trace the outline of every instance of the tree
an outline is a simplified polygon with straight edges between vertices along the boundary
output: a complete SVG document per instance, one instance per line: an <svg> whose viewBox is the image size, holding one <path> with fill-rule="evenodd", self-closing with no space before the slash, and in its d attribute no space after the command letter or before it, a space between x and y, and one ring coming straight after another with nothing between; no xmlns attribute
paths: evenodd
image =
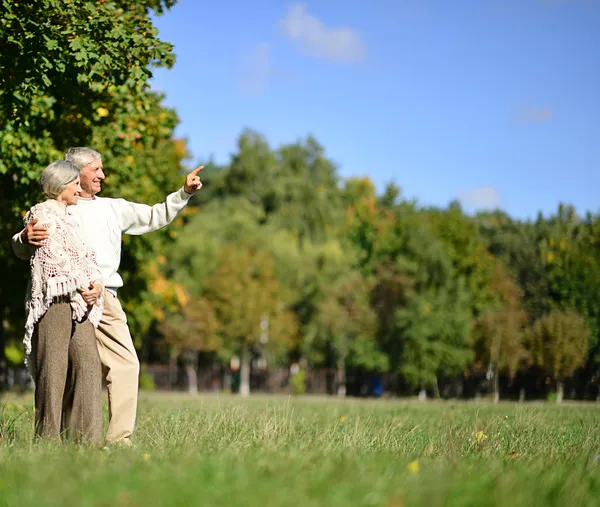
<svg viewBox="0 0 600 507"><path fill-rule="evenodd" d="M305 142L298 142L292 145L282 146L277 153L282 172L285 176L284 183L285 193L281 208L278 213L284 225L292 230L297 234L300 248L306 240L317 241L322 241L327 239L329 233L334 231L341 216L341 202L336 168L332 161L326 158L324 149L313 136L308 136Z"/></svg>
<svg viewBox="0 0 600 507"><path fill-rule="evenodd" d="M341 202L335 165L327 158L321 145L311 136L292 144L282 145L276 150L272 150L263 136L246 128L238 138L238 150L232 157L229 165L221 174L216 182L218 189L215 194L222 198L233 197L244 197L253 205L261 207L264 213L263 220L275 223L278 228L284 228L294 233L301 248L306 241L325 241L335 229L341 214Z"/></svg>
<svg viewBox="0 0 600 507"><path fill-rule="evenodd" d="M152 199L159 194L162 201L165 188L177 188L175 181L186 153L171 139L177 120L175 113L161 106L162 97L149 91L151 67L172 65L174 58L171 45L159 39L151 17L153 13L160 14L173 5L174 0L144 0L132 3L123 1L97 2L46 0L19 2L7 0L0 11L0 148L0 193L4 199L0 214L0 233L7 239L22 227L22 213L41 198L35 183L42 169L51 161L62 158L65 150L72 145L90 145L102 152L109 175L106 181L108 193L132 195L138 200ZM8 331L10 338L17 338L22 327L23 311L20 297L15 297L14 287L26 287L27 265L14 259L9 242L0 243L0 275L11 290L0 289L0 356L4 351L3 334ZM147 260L156 257L160 241L169 238L165 233L137 241L125 241L123 273L128 281L125 291L137 310L149 306L144 265ZM152 311L130 313L133 335L147 328Z"/></svg>
<svg viewBox="0 0 600 507"><path fill-rule="evenodd" d="M421 388L420 398L424 400L427 387L432 386L437 397L439 397L438 377L443 376L452 376L463 371L464 367L472 357L468 344L471 319L468 306L470 301L463 284L458 283L443 287L433 288L422 291L410 297L408 307L396 310L397 335L402 338L400 363L399 370L412 386Z"/></svg>
<svg viewBox="0 0 600 507"><path fill-rule="evenodd" d="M521 300L522 296L519 288L507 275L504 268L501 264L497 264L491 288L498 300L495 306L481 314L474 323L474 328L472 334L475 357L478 362L487 365L487 374L492 386L492 393L495 404L499 401L499 374L505 370L512 377L516 372L519 365L526 357L526 351L523 346L523 334L528 322L528 314L522 309Z"/></svg>
<svg viewBox="0 0 600 507"><path fill-rule="evenodd" d="M452 263L455 273L465 279L467 289L472 297L472 313L475 318L492 303L493 297L490 287L494 272L494 257L486 251L486 246L482 240L477 222L470 217L464 214L458 205L450 205L447 210L431 209L425 209L426 220L431 224L435 236L441 240Z"/></svg>
<svg viewBox="0 0 600 507"><path fill-rule="evenodd" d="M217 193L221 198L236 197L244 197L252 204L263 209L266 215L273 212L280 206L283 190L280 176L280 170L275 154L264 137L260 133L247 129L240 134L237 143L237 152L232 155L229 165L221 174L217 183Z"/></svg>
<svg viewBox="0 0 600 507"><path fill-rule="evenodd" d="M538 221L539 235L539 253L545 269L545 276L548 286L548 300L552 309L571 309L584 318L590 331L588 349L591 353L591 363L600 364L600 357L596 357L600 331L600 250L597 237L595 234L593 217L589 217L585 220L577 216L573 207L560 204L556 214L544 222Z"/></svg>
<svg viewBox="0 0 600 507"><path fill-rule="evenodd" d="M369 297L372 283L366 279L358 271L346 272L324 291L323 298L318 307L317 325L326 342L331 344L336 356L337 376L337 391L339 396L344 397L346 393L346 369L348 364L378 371L385 371L388 367L387 357L379 349L376 340L376 316L370 305Z"/></svg>
<svg viewBox="0 0 600 507"><path fill-rule="evenodd" d="M218 324L214 310L209 302L204 298L195 298L191 299L185 298L182 312L173 313L166 319L159 324L158 328L165 338L166 342L172 347L175 354L180 353L184 361L188 385L188 393L197 394L198 390L197 376L198 356L199 351L215 351L219 349L222 343L218 334Z"/></svg>
<svg viewBox="0 0 600 507"><path fill-rule="evenodd" d="M204 296L213 309L218 323L218 332L224 347L232 353L240 356L240 395L247 396L250 391L249 377L252 347L260 342L260 326L262 318L267 317L274 331L270 333L268 345L273 348L289 345L297 338L297 322L293 313L287 309L288 304L286 296L276 276L273 257L267 252L249 247L241 243L224 245L220 253L219 266L207 280Z"/></svg>
<svg viewBox="0 0 600 507"><path fill-rule="evenodd" d="M515 281L523 292L523 307L533 321L551 310L550 305L549 291L543 259L539 251L539 226L531 223L524 223L513 220L507 215L501 212L486 213L480 213L477 217L480 232L484 242L490 254L507 267L508 273Z"/></svg>
<svg viewBox="0 0 600 507"><path fill-rule="evenodd" d="M561 403L564 395L564 380L574 372L576 368L581 367L585 361L588 344L589 331L583 318L571 310L561 312L556 311L541 317L526 331L526 345L534 364L556 380L557 390L557 403Z"/></svg>

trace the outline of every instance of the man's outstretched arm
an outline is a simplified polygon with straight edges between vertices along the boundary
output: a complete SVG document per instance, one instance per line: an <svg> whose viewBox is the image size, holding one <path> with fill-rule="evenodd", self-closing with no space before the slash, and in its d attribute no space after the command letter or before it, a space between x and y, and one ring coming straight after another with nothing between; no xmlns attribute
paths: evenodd
<svg viewBox="0 0 600 507"><path fill-rule="evenodd" d="M155 231L164 227L172 222L181 212L187 204L192 195L203 186L198 175L205 166L200 166L187 175L184 186L177 191L167 196L165 202L151 206L144 204L135 203L119 199L115 200L116 209L121 225L121 229L123 233L133 235L140 235Z"/></svg>

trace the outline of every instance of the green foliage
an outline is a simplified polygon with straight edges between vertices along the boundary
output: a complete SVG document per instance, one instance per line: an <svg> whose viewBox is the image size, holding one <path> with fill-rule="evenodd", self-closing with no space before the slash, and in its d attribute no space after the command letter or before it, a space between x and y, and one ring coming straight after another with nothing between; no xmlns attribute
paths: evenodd
<svg viewBox="0 0 600 507"><path fill-rule="evenodd" d="M234 155L228 168L215 183L217 187L215 194L220 197L231 196L244 197L252 204L261 208L264 214L264 220L270 220L294 234L301 246L307 241L324 241L337 225L341 213L340 202L341 197L335 165L324 156L324 150L311 135L305 141L283 146L273 152L264 138L258 133L248 130L242 133L238 142L238 152Z"/></svg>
<svg viewBox="0 0 600 507"><path fill-rule="evenodd" d="M497 305L482 313L475 321L472 336L472 341L476 359L480 368L490 365L497 371L503 372L507 371L510 376L514 375L521 363L527 359L527 353L523 345L524 332L528 319L527 313L522 309L522 296L519 288L506 273L502 265L498 263L491 287L492 292L497 298Z"/></svg>
<svg viewBox="0 0 600 507"><path fill-rule="evenodd" d="M153 11L158 15L175 3L171 0L145 0L137 2L108 1L88 2L81 0L43 0L32 2L3 0L0 10L0 102L0 193L4 199L0 214L0 233L6 240L0 244L0 275L5 282L0 290L0 320L7 323L0 331L0 346L3 331L9 339L21 339L23 324L23 306L19 287L26 287L27 264L16 259L12 252L8 238L22 227L22 214L41 198L36 183L41 170L51 161L62 158L68 146L88 145L102 154L107 176L103 196L117 195L139 202L159 202L165 199L165 191L175 191L181 184L181 162L187 157L184 144L173 141L173 132L178 120L176 114L161 105L162 97L150 91L148 81L152 67L173 65L172 45L159 39L152 18ZM128 238L124 241L122 271L126 284L123 294L136 342L156 317L156 309L163 303L159 295L148 293L151 263L168 237L168 231L136 239Z"/></svg>
<svg viewBox="0 0 600 507"><path fill-rule="evenodd" d="M400 188L390 184L380 196L369 178L351 178L339 183L332 164L313 138L272 149L258 132L244 131L230 163L216 170L209 198L202 196L203 211L190 220L171 254L173 261L164 272L191 293L202 297L213 283L221 253L231 247L267 253L274 265L273 275L286 295L286 303L299 325L300 342L286 349L293 356L302 355L312 365L340 368L351 367L378 372L393 371L416 387L459 375L467 369L487 369L511 375L531 357L524 347L524 328L554 308L574 308L591 328L590 347L596 342L597 283L584 288L586 277L594 281L600 261L597 250L598 220L591 216L582 223L566 210L545 221L521 223L499 212L468 216L454 203L446 209L423 208L401 198ZM559 249L565 260L556 252L549 263L547 248Z"/></svg>
<svg viewBox="0 0 600 507"><path fill-rule="evenodd" d="M582 366L586 358L589 332L584 319L572 311L553 312L538 319L526 333L526 344L534 364L557 380L562 380L568 377L578 368Z"/></svg>
<svg viewBox="0 0 600 507"><path fill-rule="evenodd" d="M472 353L469 347L469 331L471 320L469 313L469 298L463 287L459 283L457 286L432 289L410 298L408 308L398 309L396 315L398 335L402 337L402 349L400 361L400 373L415 387L434 384L437 378L444 375L451 376L461 372L472 357Z"/></svg>
<svg viewBox="0 0 600 507"><path fill-rule="evenodd" d="M222 339L225 348L238 353L246 346L259 343L261 318L269 317L270 334L269 343L271 347L284 346L293 342L297 332L295 316L288 310L285 291L280 285L275 274L274 259L266 252L242 245L223 246L217 268L207 281L204 296L214 310L217 323L218 334Z"/></svg>
<svg viewBox="0 0 600 507"><path fill-rule="evenodd" d="M7 360L14 366L22 364L24 359L24 353L22 349L15 344L11 343L6 346L4 350L4 354Z"/></svg>
<svg viewBox="0 0 600 507"><path fill-rule="evenodd" d="M154 379L144 368L141 369L139 380L139 389L142 391L147 391L151 392L156 390L156 387Z"/></svg>
<svg viewBox="0 0 600 507"><path fill-rule="evenodd" d="M338 359L344 363L348 360L351 365L377 371L386 371L388 367L388 360L386 355L380 351L375 341L376 316L369 303L369 296L372 282L365 278L359 271L352 271L343 274L328 287L324 289L323 297L318 306L316 322L317 332L325 342L332 345Z"/></svg>
<svg viewBox="0 0 600 507"><path fill-rule="evenodd" d="M152 8L159 13L175 4L173 0L158 0L130 2L113 1L93 2L81 0L41 0L34 2L3 0L0 22L3 52L0 61L0 124L3 129L24 127L39 132L49 127L67 127L63 132L56 133L61 139L58 145L89 137L95 123L103 117L110 116L115 99L123 107L127 101L131 113L136 110L135 99L140 100L139 108L146 106L145 98L151 73L150 66L171 66L174 61L171 45L160 40L149 13Z"/></svg>
<svg viewBox="0 0 600 507"><path fill-rule="evenodd" d="M305 368L301 367L297 373L293 374L290 378L290 382L291 390L292 394L296 396L304 394L306 391L306 372Z"/></svg>
<svg viewBox="0 0 600 507"><path fill-rule="evenodd" d="M486 249L485 245L482 241L478 226L476 222L462 213L461 209L457 206L451 206L446 210L431 210L427 212L429 221L435 234L444 244L444 248L450 260L457 275L465 279L466 286L472 296L472 312L475 317L490 306L493 300L493 295L490 289L494 272L494 258Z"/></svg>

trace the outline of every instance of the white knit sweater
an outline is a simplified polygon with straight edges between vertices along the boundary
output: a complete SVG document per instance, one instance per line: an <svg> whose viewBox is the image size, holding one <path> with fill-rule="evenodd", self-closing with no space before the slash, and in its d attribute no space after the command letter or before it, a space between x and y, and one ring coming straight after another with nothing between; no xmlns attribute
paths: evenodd
<svg viewBox="0 0 600 507"><path fill-rule="evenodd" d="M70 302L73 320L80 322L87 318L96 328L99 324L103 309L102 299L96 304L90 307L85 303L78 289L88 289L92 282L101 280L101 274L95 259L95 253L84 241L80 233L78 224L68 212L68 207L53 198L32 207L24 219L25 226L37 218L39 225L48 228L49 237L43 246L35 249L30 259L30 277L28 290L26 296L26 319L24 343L27 364L31 351L31 340L35 326L58 296L63 296Z"/></svg>

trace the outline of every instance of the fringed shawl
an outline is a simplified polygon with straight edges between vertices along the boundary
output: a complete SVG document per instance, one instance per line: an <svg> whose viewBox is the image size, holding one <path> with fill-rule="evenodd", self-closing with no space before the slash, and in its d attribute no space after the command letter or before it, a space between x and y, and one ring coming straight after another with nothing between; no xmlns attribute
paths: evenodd
<svg viewBox="0 0 600 507"><path fill-rule="evenodd" d="M29 358L31 351L31 340L35 326L58 296L63 297L71 303L73 321L81 322L87 318L97 328L104 308L102 300L90 307L86 304L78 289L88 290L91 282L102 279L95 257L94 251L88 248L78 232L78 226L65 205L53 199L49 199L32 207L24 218L25 226L37 218L37 225L48 228L49 237L41 247L36 248L30 260L30 278L26 301L26 320L24 341L26 362L31 371Z"/></svg>

